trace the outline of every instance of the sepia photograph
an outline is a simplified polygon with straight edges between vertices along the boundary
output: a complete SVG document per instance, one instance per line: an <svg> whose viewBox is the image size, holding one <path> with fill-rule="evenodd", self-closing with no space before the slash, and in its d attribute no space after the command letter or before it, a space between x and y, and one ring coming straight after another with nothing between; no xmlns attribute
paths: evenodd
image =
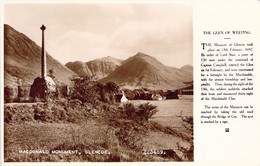
<svg viewBox="0 0 260 166"><path fill-rule="evenodd" d="M47 4L4 4L4 135L4 162L194 162L193 97L193 6L189 3L132 3L115 3Z"/></svg>

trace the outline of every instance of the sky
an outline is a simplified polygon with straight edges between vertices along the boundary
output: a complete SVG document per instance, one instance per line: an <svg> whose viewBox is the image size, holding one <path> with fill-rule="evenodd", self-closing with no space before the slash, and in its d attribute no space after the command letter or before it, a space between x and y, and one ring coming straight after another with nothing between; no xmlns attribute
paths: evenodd
<svg viewBox="0 0 260 166"><path fill-rule="evenodd" d="M124 60L140 52L153 56L165 65L175 67L181 67L188 64L192 66L193 60L192 5L188 3L172 3L170 4L6 4L4 7L4 22L25 35L41 46L41 32L40 28L43 23L46 27L45 34L45 47L47 52L54 58L64 64L73 61L81 61L85 62L99 58L110 56Z"/></svg>

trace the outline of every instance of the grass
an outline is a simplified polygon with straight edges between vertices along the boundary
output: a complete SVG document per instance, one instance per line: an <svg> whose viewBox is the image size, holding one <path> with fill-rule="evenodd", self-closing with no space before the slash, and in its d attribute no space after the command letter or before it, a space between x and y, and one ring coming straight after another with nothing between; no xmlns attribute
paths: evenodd
<svg viewBox="0 0 260 166"><path fill-rule="evenodd" d="M30 158L27 154L18 154L18 151L22 149L35 150L39 149L42 150L60 149L75 150L77 149L83 151L87 148L88 149L95 149L95 148L100 150L108 148L107 146L113 146L113 144L109 143L108 135L104 135L107 128L107 125L99 123L95 121L90 121L83 124L70 124L48 123L44 123L26 122L22 124L11 124L5 125L5 139L5 144L6 148L5 155L6 161L10 160L17 161L34 161L34 158ZM67 155L54 155L48 154L50 161L54 161L57 157L65 157L64 161L84 160L84 155L80 160L79 156L69 155L70 158L67 158ZM91 162L93 160L86 160Z"/></svg>
<svg viewBox="0 0 260 166"><path fill-rule="evenodd" d="M5 106L4 143L4 158L6 162L13 161L17 162L52 161L64 161L68 162L79 161L111 162L124 161L128 162L133 161L193 161L193 117L176 117L182 128L177 128L153 119L152 116L147 109L153 110L155 107L147 105L139 106L140 107L109 105L105 104L94 108L88 104L83 104L79 101L75 100L69 101L66 100L62 101L53 101L49 103L7 105ZM31 150L78 150L82 154L29 154L19 153L19 150ZM106 150L111 153L107 155L94 154L96 155L85 154L84 150ZM143 150L165 150L166 155L155 154L151 155L143 154ZM126 112L130 108L134 110L134 115L128 111L129 116L126 116ZM134 118L138 115L147 118Z"/></svg>

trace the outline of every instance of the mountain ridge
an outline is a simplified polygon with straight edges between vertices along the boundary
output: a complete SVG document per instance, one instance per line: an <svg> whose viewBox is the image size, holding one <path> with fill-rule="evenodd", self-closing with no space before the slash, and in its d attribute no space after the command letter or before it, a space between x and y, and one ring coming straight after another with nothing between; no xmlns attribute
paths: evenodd
<svg viewBox="0 0 260 166"><path fill-rule="evenodd" d="M37 45L37 44L24 34L16 30L9 25L4 23L4 82L5 86L7 85L11 86L15 86L18 84L18 80L22 80L23 84L30 85L32 84L35 78L41 76L41 47ZM70 78L74 76L75 73L59 62L55 59L51 57L48 53L46 53L47 65L48 70L52 69L54 75L56 79L65 84L71 84Z"/></svg>
<svg viewBox="0 0 260 166"><path fill-rule="evenodd" d="M144 53L140 52L123 61L109 56L85 62L78 61L68 62L65 66L53 58L47 53L47 64L48 70L52 69L54 72L55 79L60 82L67 84L71 83L71 78L76 75L83 76L91 76L95 75L100 83L114 82L123 88L127 88L132 89L145 87L145 88L166 90L171 89L172 90L182 88L186 86L185 82L193 81L193 67L190 65L185 65L180 68L170 67L163 64L154 57ZM10 26L5 24L4 27L4 85L18 85L17 80L21 79L23 83L31 85L34 79L40 76L41 72L41 47L25 35L17 31Z"/></svg>
<svg viewBox="0 0 260 166"><path fill-rule="evenodd" d="M122 60L114 58L110 56L108 56L106 57L100 58L86 62L79 61L69 62L64 65L66 66L80 76L93 76L95 75L98 80L107 76L112 72L119 66L121 65Z"/></svg>
<svg viewBox="0 0 260 166"><path fill-rule="evenodd" d="M193 67L189 65L186 65L181 68L168 67L164 65L155 58L149 55L139 52L133 56L122 62L122 65L118 67L118 68L106 77L100 80L101 83L114 82L120 86L131 89L140 88L144 87L152 89L162 89L166 90L169 89L173 89L173 90L185 87L187 85L183 82L193 81Z"/></svg>

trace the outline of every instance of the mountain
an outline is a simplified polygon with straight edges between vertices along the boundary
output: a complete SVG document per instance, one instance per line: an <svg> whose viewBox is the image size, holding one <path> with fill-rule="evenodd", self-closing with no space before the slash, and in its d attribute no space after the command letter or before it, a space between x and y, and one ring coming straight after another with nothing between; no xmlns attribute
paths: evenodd
<svg viewBox="0 0 260 166"><path fill-rule="evenodd" d="M132 89L137 88L141 88L143 87L151 89L173 90L185 87L187 86L185 83L193 80L193 67L189 65L186 65L179 69L180 68L169 67L164 65L155 58L140 52L135 55L122 62L122 65L117 68L110 74L106 77L100 80L101 83L114 82L120 86L126 88Z"/></svg>
<svg viewBox="0 0 260 166"><path fill-rule="evenodd" d="M86 63L80 61L77 61L73 62L69 62L64 65L67 67L78 75L81 76L92 76L92 73L86 64Z"/></svg>
<svg viewBox="0 0 260 166"><path fill-rule="evenodd" d="M39 46L25 35L17 31L8 25L4 25L4 82L5 86L10 85L8 86L13 86L17 85L17 79L21 79L23 84L27 84L31 85L36 77L39 77L41 74L41 47ZM70 84L70 79L76 74L59 62L52 58L47 52L47 71L51 69L53 70L53 75L55 76L55 80L66 84Z"/></svg>
<svg viewBox="0 0 260 166"><path fill-rule="evenodd" d="M121 65L122 60L117 59L109 56L106 57L102 58L93 60L85 63L80 61L70 62L67 63L66 66L80 76L91 76L95 75L98 80L107 76L112 72L118 67Z"/></svg>

